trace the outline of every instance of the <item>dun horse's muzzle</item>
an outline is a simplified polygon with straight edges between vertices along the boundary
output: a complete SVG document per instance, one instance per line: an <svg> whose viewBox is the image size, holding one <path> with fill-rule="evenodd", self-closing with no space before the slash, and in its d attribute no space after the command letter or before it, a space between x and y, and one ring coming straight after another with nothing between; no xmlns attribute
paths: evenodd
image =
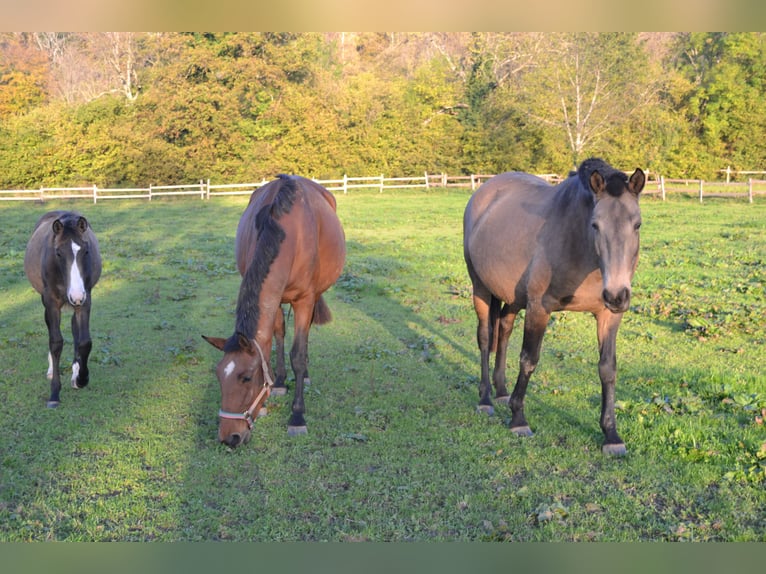
<svg viewBox="0 0 766 574"><path fill-rule="evenodd" d="M607 308L612 312L619 313L627 311L630 303L631 291L629 287L624 287L615 293L613 293L606 289L603 290L602 297Z"/></svg>

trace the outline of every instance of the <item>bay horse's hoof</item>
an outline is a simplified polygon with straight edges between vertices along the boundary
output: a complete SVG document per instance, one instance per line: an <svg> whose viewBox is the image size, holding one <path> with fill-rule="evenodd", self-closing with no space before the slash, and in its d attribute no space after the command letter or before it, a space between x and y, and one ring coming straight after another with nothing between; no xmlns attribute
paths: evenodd
<svg viewBox="0 0 766 574"><path fill-rule="evenodd" d="M289 436L296 436L303 435L307 434L307 428L304 424L303 426L288 426L287 432Z"/></svg>
<svg viewBox="0 0 766 574"><path fill-rule="evenodd" d="M602 454L612 456L624 456L627 454L627 450L623 442L618 444L604 444L602 447Z"/></svg>
<svg viewBox="0 0 766 574"><path fill-rule="evenodd" d="M47 408L54 409L52 408L56 408L60 405L60 401L56 401L49 400L46 404Z"/></svg>
<svg viewBox="0 0 766 574"><path fill-rule="evenodd" d="M477 407L477 412L486 414L490 416L494 415L494 407L491 405L487 405L479 404Z"/></svg>
<svg viewBox="0 0 766 574"><path fill-rule="evenodd" d="M270 394L276 396L283 396L287 394L287 387L285 386L275 386L271 388Z"/></svg>
<svg viewBox="0 0 766 574"><path fill-rule="evenodd" d="M529 426L522 426L518 427L512 427L510 430L518 436L525 437L530 437L534 435Z"/></svg>
<svg viewBox="0 0 766 574"><path fill-rule="evenodd" d="M494 400L499 403L507 405L510 401L510 395L503 395L505 396L500 396L495 398Z"/></svg>
<svg viewBox="0 0 766 574"><path fill-rule="evenodd" d="M261 407L258 412L257 417L258 418L265 416L268 414L268 409L265 407Z"/></svg>
<svg viewBox="0 0 766 574"><path fill-rule="evenodd" d="M311 379L309 377L305 377L304 380L304 385L306 386L310 386L311 384Z"/></svg>

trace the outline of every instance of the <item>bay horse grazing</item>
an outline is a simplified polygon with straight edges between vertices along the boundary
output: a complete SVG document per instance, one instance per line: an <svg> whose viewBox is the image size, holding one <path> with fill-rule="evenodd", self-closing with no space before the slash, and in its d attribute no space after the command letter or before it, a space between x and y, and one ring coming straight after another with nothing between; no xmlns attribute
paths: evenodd
<svg viewBox="0 0 766 574"><path fill-rule="evenodd" d="M100 278L102 267L98 241L88 221L80 213L64 211L51 211L42 216L37 223L26 248L24 266L27 277L37 292L41 294L49 336L49 366L47 375L51 382L51 394L46 406L53 408L60 404L60 392L61 386L59 364L63 346L63 337L60 329L61 311L64 306L70 306L74 310L71 324L74 342L75 357L72 367L71 385L78 390L89 383L88 359L92 346L89 328L91 305L91 291Z"/></svg>
<svg viewBox="0 0 766 574"><path fill-rule="evenodd" d="M235 256L242 278L238 299L234 334L227 339L202 336L211 344L225 353L216 368L222 395L218 439L232 448L249 440L254 418L273 389L284 389L284 317L281 304L290 304L294 313L294 338L290 358L295 377L295 392L288 427L289 435L306 433L303 387L308 379L308 336L311 325L329 322L331 315L322 295L339 277L345 261L345 235L336 213L335 196L318 184L304 177L282 175L253 192L239 223L236 236ZM277 382L273 381L270 364L271 342L275 335L277 339Z"/></svg>
<svg viewBox="0 0 766 574"><path fill-rule="evenodd" d="M616 429L614 409L616 373L616 337L623 313L629 309L632 278L638 262L641 218L638 197L645 184L645 174L638 168L629 178L600 159L590 158L565 180L554 187L536 176L517 172L505 173L491 178L476 191L467 204L464 215L464 255L473 287L473 301L478 320L477 339L481 357L480 410L493 413L489 375L489 353L496 352L492 381L498 402L509 402L512 416L510 426L514 433L525 437L532 434L524 414L524 400L528 382L538 363L543 336L551 313L562 310L589 312L595 315L600 356L598 368L602 389L600 425L605 436L602 452L624 456L626 448ZM525 309L524 330L519 372L512 395L508 396L505 379L507 345L517 313Z"/></svg>

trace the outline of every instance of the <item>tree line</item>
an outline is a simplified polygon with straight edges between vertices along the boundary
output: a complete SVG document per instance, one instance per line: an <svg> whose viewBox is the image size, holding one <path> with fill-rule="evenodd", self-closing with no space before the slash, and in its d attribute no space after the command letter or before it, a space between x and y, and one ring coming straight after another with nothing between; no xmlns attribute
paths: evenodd
<svg viewBox="0 0 766 574"><path fill-rule="evenodd" d="M627 170L637 166L670 177L717 178L720 168L759 169L766 165L766 35L762 33L0 33L0 188L89 185L124 187L214 179L218 181L258 181L285 172L326 179L349 174L410 175L423 172L494 173L511 170L564 174L587 156L598 155Z"/></svg>

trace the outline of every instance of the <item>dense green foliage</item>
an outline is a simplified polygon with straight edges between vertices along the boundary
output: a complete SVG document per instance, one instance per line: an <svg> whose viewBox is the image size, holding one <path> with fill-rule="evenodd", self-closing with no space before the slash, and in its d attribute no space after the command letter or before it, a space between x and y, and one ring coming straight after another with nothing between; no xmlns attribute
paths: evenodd
<svg viewBox="0 0 766 574"><path fill-rule="evenodd" d="M0 35L0 188L34 188L44 185L96 184L102 187L183 183L210 178L217 182L256 180L286 171L318 178L385 173L390 176L419 174L423 172L494 173L513 169L563 174L586 155L600 155L617 165L637 166L666 176L714 179L722 168L759 169L766 165L766 35L759 33L582 33L424 33L284 34L270 33L190 34L168 33L7 33Z"/></svg>
<svg viewBox="0 0 766 574"><path fill-rule="evenodd" d="M633 308L625 315L618 339L617 421L629 453L624 459L605 458L600 452L598 357L593 317L578 313L556 313L552 319L527 397L527 416L536 436L521 439L508 430L509 412L501 407L493 418L477 413L479 362L469 281L462 256L460 220L469 193L459 190L339 193L337 210L346 230L348 253L344 274L326 296L335 320L311 331L311 384L306 393L308 435L290 438L285 434L291 396L269 399L270 413L257 421L251 442L233 452L215 441L220 394L214 368L220 356L199 335L228 336L233 328L239 278L234 264L233 239L247 197L98 203L0 204L0 288L4 295L0 337L0 541L215 540L535 541L766 540L766 397L763 365L766 360L764 272L766 202L716 199L699 204L695 198L643 199L642 253L634 285ZM61 207L83 209L99 235L104 262L103 278L93 291L91 385L78 391L65 387L58 410L45 409L47 335L41 302L23 273L24 249L29 231L42 211ZM518 322L510 343L508 378L515 377L522 330ZM66 331L65 357L71 358L71 335Z"/></svg>

